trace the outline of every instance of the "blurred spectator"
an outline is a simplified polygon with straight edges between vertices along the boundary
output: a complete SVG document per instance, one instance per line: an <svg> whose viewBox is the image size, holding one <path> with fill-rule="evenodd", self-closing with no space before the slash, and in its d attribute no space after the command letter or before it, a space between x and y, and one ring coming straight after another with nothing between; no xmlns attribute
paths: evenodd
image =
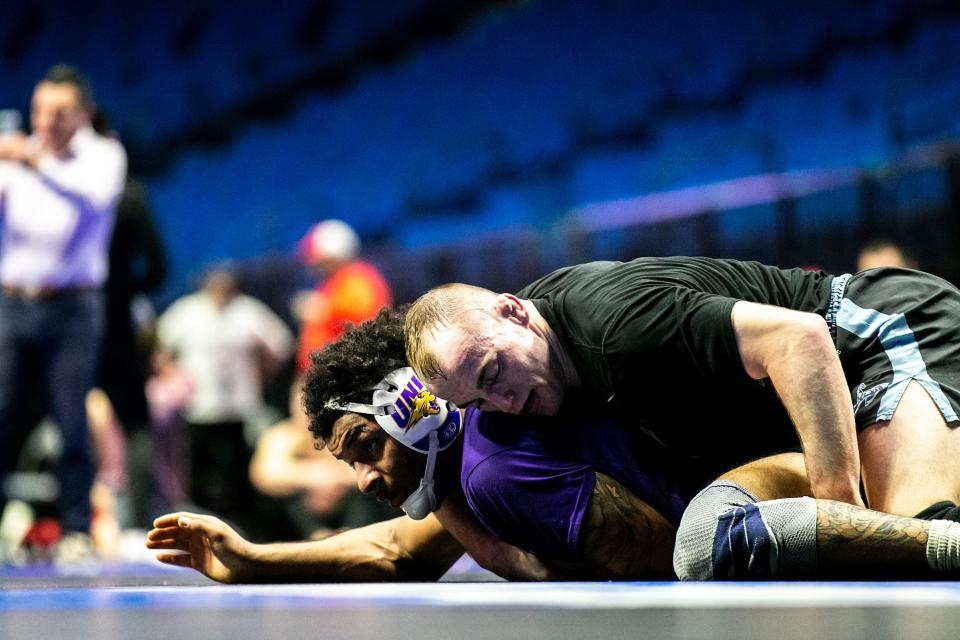
<svg viewBox="0 0 960 640"><path fill-rule="evenodd" d="M26 358L39 364L46 383L52 413L62 434L64 445L58 471L60 482L60 512L65 532L87 533L90 526L90 493L94 472L88 440L85 399L94 382L104 323L103 284L107 275L107 250L116 204L126 175L126 157L120 142L98 135L90 125L94 104L88 80L73 68L61 65L51 68L34 90L31 111L32 136L10 132L0 138L0 223L4 229L0 257L0 364L5 372L0 378L0 454L3 458L1 473L5 477L15 463L18 419L22 395L20 370Z"/></svg>
<svg viewBox="0 0 960 640"><path fill-rule="evenodd" d="M93 514L91 522L91 534L95 549L100 557L109 558L118 556L121 521L119 498L127 488L127 450L125 438L115 411L107 395L100 388L95 388L87 395L86 407L96 467L96 473L91 495Z"/></svg>
<svg viewBox="0 0 960 640"><path fill-rule="evenodd" d="M347 323L357 324L375 316L381 307L391 302L390 288L381 274L372 264L356 259L360 249L359 238L352 228L342 220L326 220L313 226L299 244L300 257L320 282L313 291L299 297L295 304L295 316L301 321L301 333L297 359L298 371L302 373L308 366L310 353L338 337Z"/></svg>
<svg viewBox="0 0 960 640"><path fill-rule="evenodd" d="M189 378L194 388L186 410L188 437L188 471L191 497L196 504L240 523L246 522L252 493L247 471L251 452L244 435L244 425L262 410L264 378L277 371L293 351L293 337L286 325L263 303L239 292L234 274L222 266L208 273L199 292L181 298L159 317L157 328L161 347L169 351Z"/></svg>
<svg viewBox="0 0 960 640"><path fill-rule="evenodd" d="M99 373L98 385L106 395L115 417L125 436L129 448L127 481L116 490L128 494L127 513L123 515L124 523L146 528L151 523L149 508L153 486L150 470L151 454L151 436L145 389L148 358L141 330L136 327L132 315L133 302L158 287L166 276L165 252L155 226L144 188L138 181L128 180L116 209L116 220L109 250L109 276L106 283L106 328Z"/></svg>
<svg viewBox="0 0 960 640"><path fill-rule="evenodd" d="M184 476L184 449L182 440L179 436L183 433L186 411L193 393L193 385L189 377L168 352L160 348L154 350L151 361L151 372L145 385L152 430L152 475L155 481L156 499L155 511L160 513L178 509L188 501L188 493Z"/></svg>
<svg viewBox="0 0 960 640"><path fill-rule="evenodd" d="M295 381L290 393L290 418L268 429L259 439L249 474L256 487L265 494L281 499L282 518L287 521L287 533L274 532L300 538L310 535L319 535L343 526L359 526L397 515L396 511L360 496L351 472L326 453L315 451L307 420L299 403L299 384ZM390 290L384 278L374 266L357 259L360 247L359 237L348 224L340 220L325 220L313 226L299 244L298 255L318 284L313 290L299 295L294 300L293 313L302 326L296 364L297 374L302 374L309 365L309 354L339 337L347 324L357 324L375 316L381 307L391 302Z"/></svg>
<svg viewBox="0 0 960 640"><path fill-rule="evenodd" d="M106 285L106 299L107 303L106 330L100 373L100 385L109 397L125 430L129 433L144 428L149 420L144 388L148 363L141 333L133 321L132 310L135 299L154 290L161 285L166 275L165 251L155 226L144 188L138 181L130 180L126 185L116 209L116 221L109 249L109 275Z"/></svg>
<svg viewBox="0 0 960 640"><path fill-rule="evenodd" d="M857 271L882 267L903 267L913 269L918 268L918 263L910 253L900 245L888 239L882 238L877 238L867 242L861 248L857 260Z"/></svg>
<svg viewBox="0 0 960 640"><path fill-rule="evenodd" d="M286 530L278 535L292 539L318 538L329 534L340 528L354 528L403 514L384 503L377 502L359 492L354 472L346 465L332 456L326 449L316 451L308 420L301 404L299 389L291 393L290 418L274 425L260 436L250 466L250 476L255 488L264 494L280 499L282 523L275 527L275 532Z"/></svg>

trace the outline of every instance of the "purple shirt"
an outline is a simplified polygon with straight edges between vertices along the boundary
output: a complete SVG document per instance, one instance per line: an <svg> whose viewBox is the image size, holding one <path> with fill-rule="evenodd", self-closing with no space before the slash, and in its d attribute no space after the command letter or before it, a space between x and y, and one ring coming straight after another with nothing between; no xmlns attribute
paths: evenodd
<svg viewBox="0 0 960 640"><path fill-rule="evenodd" d="M501 539L540 556L558 559L575 559L578 555L581 524L592 494L597 471L617 480L676 526L689 499L711 479L702 471L674 463L664 448L635 429L626 429L609 417L596 415L577 416L566 410L560 417L546 419L476 411L469 408L466 413L461 482L469 506L481 523Z"/></svg>

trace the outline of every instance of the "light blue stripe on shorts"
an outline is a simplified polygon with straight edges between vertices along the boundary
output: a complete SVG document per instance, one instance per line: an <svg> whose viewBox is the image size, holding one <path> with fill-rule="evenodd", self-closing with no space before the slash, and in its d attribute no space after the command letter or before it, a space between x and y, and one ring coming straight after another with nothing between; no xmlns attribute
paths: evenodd
<svg viewBox="0 0 960 640"><path fill-rule="evenodd" d="M866 339L877 336L890 362L894 378L882 394L877 416L878 421L891 420L909 380L916 380L929 394L947 422L957 421L958 417L938 383L929 376L918 344L902 313L890 315L874 310L861 308L849 299L844 298L837 315L837 326L862 338Z"/></svg>

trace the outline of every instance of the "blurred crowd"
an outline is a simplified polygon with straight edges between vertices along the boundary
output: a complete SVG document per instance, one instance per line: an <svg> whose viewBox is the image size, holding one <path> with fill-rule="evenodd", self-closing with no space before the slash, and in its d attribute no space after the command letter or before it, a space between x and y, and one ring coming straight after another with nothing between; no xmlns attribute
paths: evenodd
<svg viewBox="0 0 960 640"><path fill-rule="evenodd" d="M291 268L278 271L271 282L249 282L251 289L295 292L267 303L245 292L244 272L229 262L208 266L196 290L158 311L149 296L166 281L165 245L158 234L144 187L127 175L124 148L96 105L90 84L78 70L59 64L38 81L32 97L29 129L9 112L0 121L0 367L0 454L2 458L0 504L0 561L10 563L115 558L142 553L142 533L158 514L182 508L221 515L255 540L313 538L396 515L392 508L358 496L351 469L314 448L299 399L298 382L313 350L336 338L347 323L363 322L391 300L389 286L376 268L360 259L360 240L343 220L323 220L308 230L290 257ZM297 292L297 282L311 285Z"/></svg>

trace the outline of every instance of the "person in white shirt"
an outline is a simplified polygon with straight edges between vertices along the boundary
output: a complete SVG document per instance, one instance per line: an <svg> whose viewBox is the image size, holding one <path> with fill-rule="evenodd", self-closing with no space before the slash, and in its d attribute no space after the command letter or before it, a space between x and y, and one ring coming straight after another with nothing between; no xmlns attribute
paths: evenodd
<svg viewBox="0 0 960 640"><path fill-rule="evenodd" d="M210 271L205 278L201 290L178 300L158 318L157 332L160 345L172 354L192 382L193 392L185 413L189 438L188 467L191 497L196 504L242 522L249 515L252 490L247 473L252 450L244 438L244 424L263 408L264 376L278 371L293 355L294 343L292 332L263 302L239 292L236 280L229 268L219 267Z"/></svg>
<svg viewBox="0 0 960 640"><path fill-rule="evenodd" d="M85 399L94 382L104 322L102 288L107 276L107 253L116 204L126 179L127 157L119 141L96 134L89 123L95 106L87 79L72 67L60 65L51 68L34 89L30 116L32 135L12 132L0 136L0 316L0 447L0 476L8 475L16 461L17 445L22 436L18 412L22 403L22 369L27 358L41 365L51 412L63 435L64 447L59 466L61 523L65 532L87 532L90 519L89 493L94 472L88 441Z"/></svg>

